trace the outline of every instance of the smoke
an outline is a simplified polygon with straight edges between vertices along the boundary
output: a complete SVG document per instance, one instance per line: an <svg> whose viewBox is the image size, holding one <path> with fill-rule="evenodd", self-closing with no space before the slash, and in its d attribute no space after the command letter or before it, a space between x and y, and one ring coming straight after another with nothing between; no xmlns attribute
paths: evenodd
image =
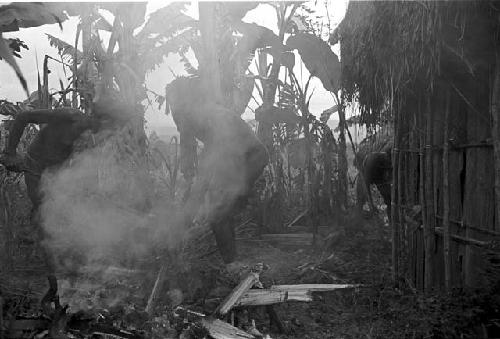
<svg viewBox="0 0 500 339"><path fill-rule="evenodd" d="M168 208L169 202L155 199L155 186L151 179L147 162L127 139L127 129L112 132L107 131L96 136L96 145L75 154L69 163L61 168L45 172L42 177L42 190L44 197L41 209L41 221L47 236L45 243L55 257L59 269L75 271L86 265L111 265L132 266L145 256L157 249L172 246L182 237L182 232L172 215L176 210Z"/></svg>

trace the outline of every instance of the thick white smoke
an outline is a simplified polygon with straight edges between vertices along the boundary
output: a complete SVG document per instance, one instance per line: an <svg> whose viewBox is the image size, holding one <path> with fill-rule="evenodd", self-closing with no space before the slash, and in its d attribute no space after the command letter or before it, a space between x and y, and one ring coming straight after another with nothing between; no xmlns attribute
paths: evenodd
<svg viewBox="0 0 500 339"><path fill-rule="evenodd" d="M44 197L41 212L42 225L48 236L46 244L56 258L60 269L78 270L79 266L99 264L122 265L132 264L155 247L167 247L180 240L182 231L175 222L168 201L154 201L155 188L150 179L147 162L144 157L139 157L123 136L124 130L111 134L97 136L97 145L76 153L71 161L64 167L45 172L42 177L42 184ZM152 213L157 217L151 218Z"/></svg>

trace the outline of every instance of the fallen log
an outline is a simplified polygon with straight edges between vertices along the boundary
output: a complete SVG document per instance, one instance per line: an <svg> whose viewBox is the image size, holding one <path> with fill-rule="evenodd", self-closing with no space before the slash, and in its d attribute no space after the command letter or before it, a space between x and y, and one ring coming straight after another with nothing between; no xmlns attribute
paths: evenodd
<svg viewBox="0 0 500 339"><path fill-rule="evenodd" d="M248 338L248 339L257 338L253 335L248 333L221 320L209 317L205 317L201 319L202 326L209 332L210 336L216 339L237 339Z"/></svg>
<svg viewBox="0 0 500 339"><path fill-rule="evenodd" d="M233 290L223 301L217 308L214 313L217 317L221 317L226 315L229 311L248 290L255 284L260 282L259 280L260 274L263 269L263 264L257 264L252 270L251 272L247 274Z"/></svg>
<svg viewBox="0 0 500 339"><path fill-rule="evenodd" d="M289 292L283 290L261 289L253 289L246 292L237 302L234 306L262 306L275 304L289 301L308 302L313 301L311 292L306 290L294 291Z"/></svg>

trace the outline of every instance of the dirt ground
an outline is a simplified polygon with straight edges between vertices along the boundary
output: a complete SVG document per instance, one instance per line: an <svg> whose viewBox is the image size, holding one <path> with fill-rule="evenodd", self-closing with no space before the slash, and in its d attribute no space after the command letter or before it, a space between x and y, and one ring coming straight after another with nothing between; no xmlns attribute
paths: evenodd
<svg viewBox="0 0 500 339"><path fill-rule="evenodd" d="M271 327L265 307L248 308L236 312L237 317L243 312L248 319L253 319L258 330L275 338L472 338L485 327L476 323L488 310L481 306L481 300L475 300L475 307L466 306L472 302L461 294L448 299L418 293L410 288L394 289L390 277L390 260L391 250L388 225L379 219L353 218L342 226L322 228L323 242L315 246L288 246L284 244L269 243L252 234L252 223L238 233L238 257L235 263L226 267L214 257L208 257L188 266L178 265L169 269L153 322L168 321L162 316L178 305L194 311L210 314L222 300L236 285L244 274L257 263L262 263L267 267L261 275L261 282L266 286L278 284L333 283L361 284L359 288L315 293L313 302L304 303L292 302L273 306L285 326L285 332L280 334L275 326ZM140 329L152 327L144 310L158 271L158 264L153 261L146 265L130 268L113 266L85 267L72 274L65 273L58 276L60 303L70 305L69 312L81 311L90 314L104 314L123 327ZM44 272L36 258L29 259L32 266L23 266L20 258L13 270L0 276L0 287L5 298L4 315L32 317L39 313L39 301L48 289ZM153 334L147 329L150 338L174 338L174 331ZM470 319L470 323L464 322L463 318Z"/></svg>

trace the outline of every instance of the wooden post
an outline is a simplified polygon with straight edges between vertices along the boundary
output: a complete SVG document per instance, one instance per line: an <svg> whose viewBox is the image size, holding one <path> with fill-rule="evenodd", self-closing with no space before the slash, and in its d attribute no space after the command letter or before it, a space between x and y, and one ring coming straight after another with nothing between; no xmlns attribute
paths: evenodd
<svg viewBox="0 0 500 339"><path fill-rule="evenodd" d="M427 291L433 287L434 279L434 266L433 262L435 233L434 235L434 225L435 221L434 216L434 209L433 182L432 159L432 124L431 99L429 96L427 99L425 122L426 130L425 135L425 153L424 182L424 200L425 211L424 218L424 249L425 253L424 288Z"/></svg>
<svg viewBox="0 0 500 339"><path fill-rule="evenodd" d="M451 271L450 242L450 202L449 179L449 126L450 104L450 95L448 92L446 100L444 128L443 155L443 228L444 232L443 237L443 250L445 274L445 286L448 291L451 287Z"/></svg>
<svg viewBox="0 0 500 339"><path fill-rule="evenodd" d="M491 103L492 129L492 133L494 149L495 187L495 212L496 212L494 229L500 232L500 52L496 51L496 61Z"/></svg>

